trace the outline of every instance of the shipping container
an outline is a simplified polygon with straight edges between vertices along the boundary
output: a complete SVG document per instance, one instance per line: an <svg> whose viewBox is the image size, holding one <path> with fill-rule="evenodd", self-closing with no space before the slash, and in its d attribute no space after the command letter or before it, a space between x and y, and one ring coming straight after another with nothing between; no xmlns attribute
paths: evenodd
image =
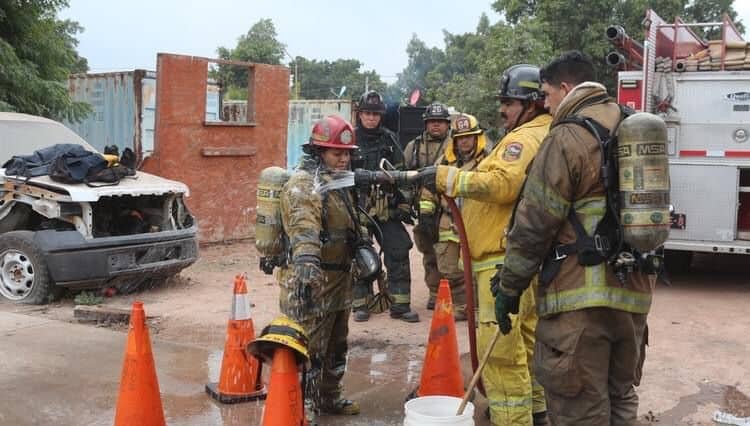
<svg viewBox="0 0 750 426"><path fill-rule="evenodd" d="M292 169L298 164L302 154L302 145L306 143L309 139L312 127L316 121L328 115L337 115L349 121L353 120L352 111L352 102L348 100L289 100L289 113L287 139L287 168Z"/></svg>
<svg viewBox="0 0 750 426"><path fill-rule="evenodd" d="M132 148L140 158L148 157L154 150L154 129L156 110L156 73L152 71L135 70L131 71L91 74L79 74L69 77L69 92L74 100L90 103L92 110L91 114L78 123L68 122L63 123L100 151L109 145L116 145L121 152L125 148ZM221 100L219 87L214 83L209 81L206 100L206 121L216 121L219 117Z"/></svg>

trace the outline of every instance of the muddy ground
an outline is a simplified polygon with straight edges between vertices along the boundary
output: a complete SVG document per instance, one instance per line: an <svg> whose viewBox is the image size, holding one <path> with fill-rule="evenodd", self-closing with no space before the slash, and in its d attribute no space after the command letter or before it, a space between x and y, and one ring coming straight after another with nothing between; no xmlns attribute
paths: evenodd
<svg viewBox="0 0 750 426"><path fill-rule="evenodd" d="M699 255L689 273L671 276L672 285L658 287L652 312L649 317L650 341L642 385L639 389L641 423L668 425L712 425L711 417L715 410L724 410L738 416L750 416L750 339L747 332L750 327L750 281L746 257ZM246 273L256 332L278 314L277 288L271 276L265 275L257 269L258 256L251 241L202 247L200 261L163 286L144 290L132 295L118 295L104 299L103 305L128 308L133 300L144 300L147 314L154 317L150 322L153 338L200 347L210 351L220 351L223 347L232 294L232 282L236 274ZM418 381L431 315L425 308L427 297L419 254L412 253L413 306L423 319L417 325L389 319L387 314L376 315L367 323L350 322L351 369L358 373L345 383L350 393L355 395L375 383L399 383L392 396L385 395L386 405L392 411L398 411L406 391ZM20 306L0 303L1 310L73 322L73 294L47 306ZM463 352L468 350L467 328L464 322L458 325L459 346ZM123 325L97 325L123 330ZM330 424L357 424L340 420ZM468 365L468 356L463 354L464 365ZM484 406L478 399L478 410Z"/></svg>

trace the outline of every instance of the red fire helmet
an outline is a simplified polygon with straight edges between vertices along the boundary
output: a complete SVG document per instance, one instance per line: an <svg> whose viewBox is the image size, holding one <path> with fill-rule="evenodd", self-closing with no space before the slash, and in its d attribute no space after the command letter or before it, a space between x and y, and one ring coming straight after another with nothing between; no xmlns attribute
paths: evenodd
<svg viewBox="0 0 750 426"><path fill-rule="evenodd" d="M354 149L358 148L355 144L355 136L353 128L349 122L338 116L334 115L330 115L318 120L313 126L309 143L312 145L326 148L347 149Z"/></svg>

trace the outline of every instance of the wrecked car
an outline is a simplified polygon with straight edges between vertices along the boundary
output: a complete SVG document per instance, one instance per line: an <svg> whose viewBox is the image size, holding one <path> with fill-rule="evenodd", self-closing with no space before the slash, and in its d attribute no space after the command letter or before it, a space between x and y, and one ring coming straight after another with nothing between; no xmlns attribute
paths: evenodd
<svg viewBox="0 0 750 426"><path fill-rule="evenodd" d="M29 178L18 176L6 176L5 169L0 168L0 297L17 303L42 304L54 299L65 288L75 289L113 287L123 292L130 292L147 283L159 283L178 273L197 260L197 226L184 201L189 192L187 185L139 171L115 185L94 187L84 184L67 184L55 181L46 175ZM0 165L15 155L25 155L54 144L79 144L87 150L97 152L94 148L62 124L42 117L15 113L0 113Z"/></svg>

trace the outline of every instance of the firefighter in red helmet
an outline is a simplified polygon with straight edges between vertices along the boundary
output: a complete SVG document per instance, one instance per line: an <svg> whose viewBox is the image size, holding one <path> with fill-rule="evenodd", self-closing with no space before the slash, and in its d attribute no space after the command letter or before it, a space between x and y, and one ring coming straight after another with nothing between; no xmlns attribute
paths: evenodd
<svg viewBox="0 0 750 426"><path fill-rule="evenodd" d="M353 279L360 272L353 263L355 251L363 244L369 243L368 237L360 232L361 227L354 212L352 194L347 189L327 189L336 186L327 184L346 175L350 168L351 153L356 149L354 130L350 123L337 116L327 116L317 122L312 129L309 141L304 147L305 155L301 163L283 187L280 198L281 217L286 245L286 261L277 275L280 286L280 308L283 313L300 324L309 336L309 350L311 365L307 373L305 395L308 414L351 415L360 413L358 402L342 398L342 379L346 369L348 324L351 308Z"/></svg>

